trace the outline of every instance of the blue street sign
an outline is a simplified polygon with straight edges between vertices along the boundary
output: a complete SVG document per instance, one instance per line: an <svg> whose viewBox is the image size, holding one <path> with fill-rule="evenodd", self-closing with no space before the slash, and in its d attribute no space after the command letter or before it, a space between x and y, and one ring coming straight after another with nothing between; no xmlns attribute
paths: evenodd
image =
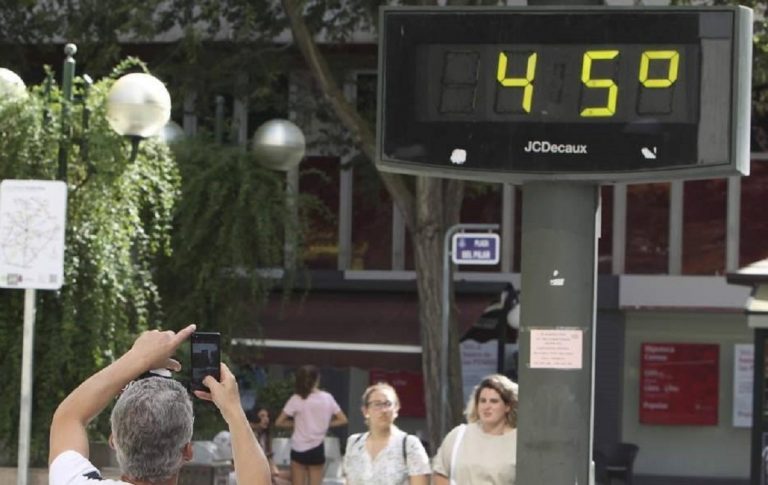
<svg viewBox="0 0 768 485"><path fill-rule="evenodd" d="M452 260L454 264L489 265L495 265L499 263L500 255L500 235L491 233L457 233L452 236Z"/></svg>

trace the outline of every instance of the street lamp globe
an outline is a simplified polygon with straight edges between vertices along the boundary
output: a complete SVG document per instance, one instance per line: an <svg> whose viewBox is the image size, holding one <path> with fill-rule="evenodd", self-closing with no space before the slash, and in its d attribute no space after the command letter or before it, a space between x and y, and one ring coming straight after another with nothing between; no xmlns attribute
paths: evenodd
<svg viewBox="0 0 768 485"><path fill-rule="evenodd" d="M131 73L121 77L114 83L107 96L107 110L106 117L111 127L119 134L132 137L146 138L157 134L170 119L171 103L170 95L163 83L153 76L145 73Z"/></svg>
<svg viewBox="0 0 768 485"><path fill-rule="evenodd" d="M252 144L257 160L264 166L271 169L281 171L289 171L297 166L304 157L306 146L305 138L300 128L290 121L283 119L273 119L261 125L254 134Z"/></svg>
<svg viewBox="0 0 768 485"><path fill-rule="evenodd" d="M184 130L179 124L172 120L169 120L157 134L158 139L167 145L172 144L184 138L185 134Z"/></svg>
<svg viewBox="0 0 768 485"><path fill-rule="evenodd" d="M23 81L16 73L9 69L5 68L0 68L0 99L11 100L16 100L25 99L27 95L26 87Z"/></svg>

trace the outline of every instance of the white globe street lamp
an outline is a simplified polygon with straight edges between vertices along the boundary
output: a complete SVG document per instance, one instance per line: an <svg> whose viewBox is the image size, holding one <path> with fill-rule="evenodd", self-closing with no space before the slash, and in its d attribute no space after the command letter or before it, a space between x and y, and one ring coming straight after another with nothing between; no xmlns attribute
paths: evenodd
<svg viewBox="0 0 768 485"><path fill-rule="evenodd" d="M25 99L28 95L26 89L25 83L23 81L16 73L9 69L5 68L0 68L0 99L15 100Z"/></svg>
<svg viewBox="0 0 768 485"><path fill-rule="evenodd" d="M169 120L160 131L157 136L161 141L167 145L172 144L184 138L185 137L185 133L183 129L179 124L172 120Z"/></svg>
<svg viewBox="0 0 768 485"><path fill-rule="evenodd" d="M300 128L290 121L283 119L273 119L261 125L254 134L252 142L252 147L259 163L270 169L287 172L298 166L304 156L306 148L305 138Z"/></svg>
<svg viewBox="0 0 768 485"><path fill-rule="evenodd" d="M306 148L306 141L301 129L289 120L281 119L274 119L266 122L259 127L254 134L252 142L252 147L257 159L262 166L286 173L286 208L290 222L285 227L284 256L284 265L287 270L295 267L297 240L295 229L298 225L298 210L297 203L299 179L298 174L298 166L304 157Z"/></svg>
<svg viewBox="0 0 768 485"><path fill-rule="evenodd" d="M135 160L140 140L146 138L157 135L170 119L171 105L170 95L163 83L153 76L145 73L131 73L121 77L114 83L107 96L107 108L106 117L111 127L119 134L130 137L132 141L132 147L131 160Z"/></svg>

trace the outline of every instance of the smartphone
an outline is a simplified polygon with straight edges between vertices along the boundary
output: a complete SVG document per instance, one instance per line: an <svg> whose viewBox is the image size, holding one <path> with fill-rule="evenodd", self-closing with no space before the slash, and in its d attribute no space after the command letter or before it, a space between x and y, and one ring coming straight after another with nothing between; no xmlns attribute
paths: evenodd
<svg viewBox="0 0 768 485"><path fill-rule="evenodd" d="M220 380L220 362L221 358L220 343L220 333L216 332L194 332L191 337L191 369L190 390L209 390L202 382L205 377L210 375L218 381Z"/></svg>

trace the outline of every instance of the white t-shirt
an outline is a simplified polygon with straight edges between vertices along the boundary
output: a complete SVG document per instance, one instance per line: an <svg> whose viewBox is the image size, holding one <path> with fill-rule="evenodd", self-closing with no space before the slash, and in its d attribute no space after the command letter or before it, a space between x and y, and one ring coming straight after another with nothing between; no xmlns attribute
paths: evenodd
<svg viewBox="0 0 768 485"><path fill-rule="evenodd" d="M327 392L319 390L314 390L305 399L297 394L292 395L284 407L283 412L294 420L294 428L291 440L291 448L299 453L319 446L323 442L333 416L342 410L332 395Z"/></svg>
<svg viewBox="0 0 768 485"><path fill-rule="evenodd" d="M405 432L393 426L387 446L379 452L372 461L365 445L369 433L354 434L348 438L344 459L344 470L348 485L408 485L410 476L427 475L431 473L428 456L419 439L415 436L408 436L405 446L406 459L403 455L403 439L407 436Z"/></svg>
<svg viewBox="0 0 768 485"><path fill-rule="evenodd" d="M455 471L456 477L450 477L451 465L451 458L454 443L458 433L459 427L454 428L445 438L433 460L433 468L435 472L452 479L457 483L463 485L515 485L516 479L516 460L517 428L500 435L495 435L484 433L479 422L467 424L466 429L458 450Z"/></svg>
<svg viewBox="0 0 768 485"><path fill-rule="evenodd" d="M69 450L62 453L56 457L49 467L49 485L130 485L122 481L118 481L107 479L102 479L99 471L89 460L74 450Z"/></svg>

